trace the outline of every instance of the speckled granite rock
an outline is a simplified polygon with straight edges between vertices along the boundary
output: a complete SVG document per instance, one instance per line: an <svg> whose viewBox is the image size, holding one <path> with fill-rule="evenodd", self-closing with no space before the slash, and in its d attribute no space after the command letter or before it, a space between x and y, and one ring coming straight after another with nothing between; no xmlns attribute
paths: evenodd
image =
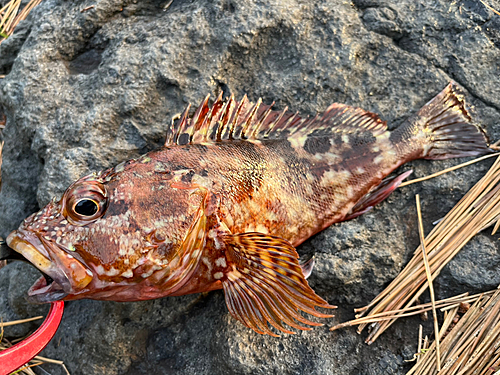
<svg viewBox="0 0 500 375"><path fill-rule="evenodd" d="M74 179L93 170L105 168L160 146L169 120L189 102L198 103L207 93L244 94L313 115L335 101L355 105L380 114L393 128L454 79L468 91L468 101L475 106L475 117L495 139L499 139L500 85L500 17L476 1L420 0L287 1L175 1L165 10L168 1L78 1L44 0L10 39L0 45L0 74L8 74L0 83L0 108L7 114L0 200L0 234L4 236L27 216L65 189ZM416 345L418 318L398 322L372 346L366 346L352 328L331 333L326 326L278 339L257 335L230 317L221 292L123 304L94 301L68 303L62 325L44 354L64 360L72 374L303 374L403 374L409 366L403 360L411 358ZM352 221L332 226L298 248L302 255L316 254L316 267L310 281L316 291L330 302L341 306L327 326L353 318L352 308L366 304L400 271L418 243L413 195L421 193L427 232L487 170L488 164L481 164L429 181L398 190L376 210ZM436 286L440 298L469 290L493 289L500 281L498 241L485 233L478 236L446 267ZM46 307L29 306L20 299L38 273L25 265L10 264L0 270L0 316L11 319L42 313ZM418 161L409 165L418 177L457 163ZM52 375L62 373L60 368L47 366ZM500 10L499 0L490 0L488 4ZM15 336L30 327L8 332Z"/></svg>

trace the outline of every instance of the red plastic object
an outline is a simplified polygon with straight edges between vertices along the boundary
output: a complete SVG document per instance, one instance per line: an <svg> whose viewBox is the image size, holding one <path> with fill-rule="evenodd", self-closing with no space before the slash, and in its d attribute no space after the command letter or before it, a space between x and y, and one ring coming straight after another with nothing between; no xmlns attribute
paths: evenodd
<svg viewBox="0 0 500 375"><path fill-rule="evenodd" d="M0 352L0 375L7 375L11 373L24 365L41 352L53 337L57 331L63 315L64 305L63 301L51 302L51 308L43 324L30 336L26 339L10 348Z"/></svg>

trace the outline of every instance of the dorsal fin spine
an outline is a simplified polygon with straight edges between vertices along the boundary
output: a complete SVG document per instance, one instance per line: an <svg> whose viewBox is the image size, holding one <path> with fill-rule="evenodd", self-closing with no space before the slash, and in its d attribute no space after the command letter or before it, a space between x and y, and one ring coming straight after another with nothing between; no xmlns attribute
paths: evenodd
<svg viewBox="0 0 500 375"><path fill-rule="evenodd" d="M177 143L179 135L182 134L183 130L188 122L188 118L189 110L192 104L188 104L188 105L184 111L181 116L181 118L173 136L173 143Z"/></svg>
<svg viewBox="0 0 500 375"><path fill-rule="evenodd" d="M230 111L227 116L227 122L226 126L227 138L225 139L231 139L232 135L232 131L235 114L237 110L238 106L238 102L234 99L234 96L231 96L230 100L231 102L230 107Z"/></svg>
<svg viewBox="0 0 500 375"><path fill-rule="evenodd" d="M234 117L235 107L235 102L234 97L235 96L231 95L228 101L228 104L226 112L223 117L223 122L224 134L222 135L222 139L231 139L231 134L232 118Z"/></svg>
<svg viewBox="0 0 500 375"><path fill-rule="evenodd" d="M247 116L245 123L242 128L241 132L241 136L245 138L246 138L246 133L249 127L252 123L259 108L262 102L262 98L259 98L252 108Z"/></svg>
<svg viewBox="0 0 500 375"><path fill-rule="evenodd" d="M291 125L295 118L297 117L298 113L299 112L295 112L287 121L281 129L281 130L288 129Z"/></svg>
<svg viewBox="0 0 500 375"><path fill-rule="evenodd" d="M210 108L208 105L208 97L206 106L204 106L203 111L204 112L200 113L200 117L198 121L197 121L199 125L198 125L202 133L202 139L205 141L209 140L208 139L208 133L210 129L210 122L206 121L208 113L210 112Z"/></svg>
<svg viewBox="0 0 500 375"><path fill-rule="evenodd" d="M223 103L222 106L216 116L215 115L213 120L217 125L217 133L216 140L218 141L222 140L222 133L224 130L224 114L226 113L227 109L229 106L229 101Z"/></svg>
<svg viewBox="0 0 500 375"><path fill-rule="evenodd" d="M201 129L199 122L200 122L200 115L202 119L203 117L202 113L206 110L208 106L208 102L210 95L209 93L205 98L201 105L199 106L194 115L191 121L191 123L193 127L193 132L195 133Z"/></svg>
<svg viewBox="0 0 500 375"><path fill-rule="evenodd" d="M252 132L252 133L250 136L251 139L256 139L262 125L267 119L275 103L274 100L271 105L268 108L262 115L257 124Z"/></svg>
<svg viewBox="0 0 500 375"><path fill-rule="evenodd" d="M270 124L269 128L264 135L264 137L266 137L272 132L276 125L277 124L279 123L288 110L288 106L285 106L285 107L274 121L272 124Z"/></svg>
<svg viewBox="0 0 500 375"><path fill-rule="evenodd" d="M290 135L292 135L296 133L296 132L300 130L302 125L310 120L309 118L303 118L296 124L295 125L291 130L290 128Z"/></svg>
<svg viewBox="0 0 500 375"><path fill-rule="evenodd" d="M228 121L230 117L230 113L232 109L232 101L231 99L225 102L218 115L216 120L219 124L218 129L217 140L219 141L224 138L225 140L225 135L227 132L227 127Z"/></svg>
<svg viewBox="0 0 500 375"><path fill-rule="evenodd" d="M198 120L197 118L196 127L199 129L202 140L205 141L208 139L209 123L208 123L203 120L207 117L206 116L210 110L208 103L210 95L207 95L202 105L202 109L200 112Z"/></svg>
<svg viewBox="0 0 500 375"><path fill-rule="evenodd" d="M245 94L241 100L235 112L232 120L230 124L230 126L229 139L233 139L233 135L239 119L240 114L247 100L247 95Z"/></svg>
<svg viewBox="0 0 500 375"><path fill-rule="evenodd" d="M212 118L218 111L219 105L220 107L220 102L222 98L222 93L220 93L216 100L210 108L205 117L201 126L203 127L207 127L207 141L211 136L211 134L209 134L210 126Z"/></svg>

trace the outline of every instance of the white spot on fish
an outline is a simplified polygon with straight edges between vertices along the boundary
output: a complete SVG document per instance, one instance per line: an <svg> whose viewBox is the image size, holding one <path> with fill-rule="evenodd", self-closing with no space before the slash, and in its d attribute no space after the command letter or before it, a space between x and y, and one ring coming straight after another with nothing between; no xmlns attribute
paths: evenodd
<svg viewBox="0 0 500 375"><path fill-rule="evenodd" d="M202 261L206 266L207 267L209 272L211 273L212 269L212 265L207 257L202 257Z"/></svg>
<svg viewBox="0 0 500 375"><path fill-rule="evenodd" d="M151 276L153 274L154 270L152 269L150 269L150 270L146 272L141 274L142 279L143 278L147 278Z"/></svg>
<svg viewBox="0 0 500 375"><path fill-rule="evenodd" d="M217 280L221 279L223 277L223 273L221 272L217 272L214 274L214 278Z"/></svg>
<svg viewBox="0 0 500 375"><path fill-rule="evenodd" d="M266 219L269 221L278 221L278 218L276 214L272 211L267 211L266 214ZM308 184L307 186L309 186Z"/></svg>
<svg viewBox="0 0 500 375"><path fill-rule="evenodd" d="M377 156L373 159L373 163L375 164L379 164L380 163L384 160L384 156L383 155L379 155Z"/></svg>
<svg viewBox="0 0 500 375"><path fill-rule="evenodd" d="M121 274L121 276L126 277L124 278L129 278L133 277L133 274L132 269L131 271L130 269L126 271Z"/></svg>
<svg viewBox="0 0 500 375"><path fill-rule="evenodd" d="M113 267L112 267L106 272L104 273L108 276L115 276L119 274L120 272L119 270Z"/></svg>
<svg viewBox="0 0 500 375"><path fill-rule="evenodd" d="M226 260L224 257L217 258L215 262L216 266L224 268L227 267Z"/></svg>
<svg viewBox="0 0 500 375"><path fill-rule="evenodd" d="M352 198L354 195L354 190L352 186L348 185L346 191L347 196L348 198Z"/></svg>
<svg viewBox="0 0 500 375"><path fill-rule="evenodd" d="M123 162L121 163L114 168L115 173L116 172L120 172L124 171L125 162Z"/></svg>
<svg viewBox="0 0 500 375"><path fill-rule="evenodd" d="M268 230L264 225L260 224L256 227L256 231L261 233L268 234L269 231Z"/></svg>

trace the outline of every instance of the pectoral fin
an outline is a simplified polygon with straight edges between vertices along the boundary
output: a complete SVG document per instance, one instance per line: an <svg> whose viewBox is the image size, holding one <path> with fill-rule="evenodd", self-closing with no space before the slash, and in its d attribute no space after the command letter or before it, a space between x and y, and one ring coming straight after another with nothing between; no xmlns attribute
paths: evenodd
<svg viewBox="0 0 500 375"><path fill-rule="evenodd" d="M293 247L283 239L259 233L245 233L241 234L223 236L222 239L226 246L226 254L229 269L222 281L227 306L232 316L248 327L261 334L277 335L270 330L268 324L285 333L294 333L283 326L283 322L292 327L302 330L310 330L311 328L300 325L296 321L306 325L319 326L323 324L310 321L300 314L299 309L316 317L329 318L333 316L316 311L315 306L326 308L336 308L315 294L306 281L298 261L298 255Z"/></svg>
<svg viewBox="0 0 500 375"><path fill-rule="evenodd" d="M170 295L173 295L188 282L199 264L203 248L204 248L207 234L207 219L205 206L201 205L197 212L196 216L183 241L178 250L169 261L169 266L164 270L167 271L162 279L158 281L164 290L168 290Z"/></svg>

